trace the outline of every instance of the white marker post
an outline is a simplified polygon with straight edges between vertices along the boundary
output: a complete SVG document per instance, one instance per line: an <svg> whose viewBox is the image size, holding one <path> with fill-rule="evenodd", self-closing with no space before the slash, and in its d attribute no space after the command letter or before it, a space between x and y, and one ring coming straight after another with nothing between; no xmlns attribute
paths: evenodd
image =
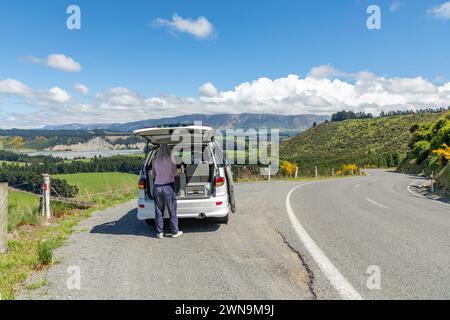
<svg viewBox="0 0 450 320"><path fill-rule="evenodd" d="M43 174L42 195L43 195L42 200L42 214L48 219L52 218L51 217L50 201L51 187L50 183L51 179L50 180L50 175L46 174Z"/></svg>
<svg viewBox="0 0 450 320"><path fill-rule="evenodd" d="M434 193L434 172L433 170L430 177L431 181L431 188L430 186L431 193Z"/></svg>
<svg viewBox="0 0 450 320"><path fill-rule="evenodd" d="M6 183L0 183L0 254L6 253L7 249L7 221L8 201L8 184Z"/></svg>
<svg viewBox="0 0 450 320"><path fill-rule="evenodd" d="M298 177L298 167L297 165L295 172L295 179L299 178Z"/></svg>
<svg viewBox="0 0 450 320"><path fill-rule="evenodd" d="M318 169L316 165L315 168L315 178L318 178Z"/></svg>
<svg viewBox="0 0 450 320"><path fill-rule="evenodd" d="M268 167L268 181L271 181L271 163Z"/></svg>

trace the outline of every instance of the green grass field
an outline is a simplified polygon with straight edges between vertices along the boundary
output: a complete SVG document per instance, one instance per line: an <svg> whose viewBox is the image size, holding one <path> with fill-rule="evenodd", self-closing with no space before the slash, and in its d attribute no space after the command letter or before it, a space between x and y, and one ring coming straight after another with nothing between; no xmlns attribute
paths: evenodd
<svg viewBox="0 0 450 320"><path fill-rule="evenodd" d="M29 193L20 191L10 190L8 194L8 201L9 205L15 205L22 208L27 209L35 207L39 205L39 197L40 196Z"/></svg>
<svg viewBox="0 0 450 320"><path fill-rule="evenodd" d="M135 196L137 195L137 186L138 176L133 174L112 172L105 173L89 173L67 174L55 175L54 178L63 179L67 180L68 184L75 185L79 188L79 193L77 197L79 200L97 203L102 203L109 200L115 200Z"/></svg>
<svg viewBox="0 0 450 320"><path fill-rule="evenodd" d="M10 231L16 228L21 225L33 225L39 223L39 203L40 199L38 195L33 194L20 191L9 190L8 195L8 230Z"/></svg>
<svg viewBox="0 0 450 320"><path fill-rule="evenodd" d="M0 166L2 166L4 164L8 165L12 165L25 166L26 163L22 162L20 162L6 161L0 160Z"/></svg>

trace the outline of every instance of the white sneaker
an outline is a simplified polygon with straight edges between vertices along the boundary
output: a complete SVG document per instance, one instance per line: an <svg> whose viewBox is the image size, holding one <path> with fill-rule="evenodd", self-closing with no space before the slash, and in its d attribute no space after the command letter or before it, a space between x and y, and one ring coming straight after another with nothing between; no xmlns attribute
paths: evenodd
<svg viewBox="0 0 450 320"><path fill-rule="evenodd" d="M173 238L177 238L181 236L182 234L183 236L183 232L181 231L180 230L177 234L173 234L171 237Z"/></svg>
<svg viewBox="0 0 450 320"><path fill-rule="evenodd" d="M164 234L162 233L158 233L157 236L158 239L163 239Z"/></svg>

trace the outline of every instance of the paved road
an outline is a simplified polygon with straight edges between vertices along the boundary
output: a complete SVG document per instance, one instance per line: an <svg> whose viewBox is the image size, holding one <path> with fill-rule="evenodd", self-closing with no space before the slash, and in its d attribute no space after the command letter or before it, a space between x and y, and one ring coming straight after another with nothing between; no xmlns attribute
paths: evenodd
<svg viewBox="0 0 450 320"><path fill-rule="evenodd" d="M317 246L353 288L365 299L411 299L450 298L450 205L418 197L408 192L408 185L415 182L415 177L384 171L375 170L370 172L370 176L356 179L337 180L305 185L295 190L291 195L290 204L298 220ZM315 289L325 288L319 298L327 298L331 292L327 282L315 282ZM381 271L381 289L377 291L373 276L369 282L370 291L367 285L368 278L377 270ZM305 252L314 274L319 272L309 252ZM377 266L371 268L367 274L369 266Z"/></svg>
<svg viewBox="0 0 450 320"><path fill-rule="evenodd" d="M274 183L242 184L238 186L238 213L232 215L229 225L220 225L211 222L196 220L181 220L181 228L185 233L182 238L157 240L154 236L155 229L136 219L135 201L98 213L80 224L78 233L72 235L67 245L57 250L56 257L60 262L49 270L33 276L29 283L33 283L44 277L48 279L49 285L32 292L24 291L20 298L51 299L314 299L309 287L310 278L297 253L287 246L279 232L279 224L289 229L285 211L285 196L295 183ZM68 278L67 269L71 266L79 266L81 270L81 290L68 290L66 284Z"/></svg>
<svg viewBox="0 0 450 320"><path fill-rule="evenodd" d="M20 298L57 299L332 299L360 297L364 299L429 298L450 298L450 207L446 204L413 195L407 188L417 178L385 171L372 170L370 176L308 183L277 182L241 184L237 186L238 202L238 214L232 215L230 225L218 225L211 222L194 220L182 221L182 228L186 233L181 239L154 239L154 228L136 220L135 201L98 213L81 223L78 232L72 235L67 245L59 249L56 254L59 263L47 271L35 274L29 282L32 283L45 276L50 285L31 292L25 291ZM68 290L66 284L68 266L79 266L81 270L81 290ZM378 282L371 277L372 290L367 287L369 265L380 271L380 289L376 289Z"/></svg>

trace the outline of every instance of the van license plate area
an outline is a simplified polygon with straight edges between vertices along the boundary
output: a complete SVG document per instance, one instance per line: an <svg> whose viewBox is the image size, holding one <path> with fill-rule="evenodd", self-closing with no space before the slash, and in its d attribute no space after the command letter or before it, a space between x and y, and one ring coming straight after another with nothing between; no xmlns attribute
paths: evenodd
<svg viewBox="0 0 450 320"><path fill-rule="evenodd" d="M205 192L205 187L203 186L187 186L187 195L190 196L195 196L204 197L206 193Z"/></svg>

